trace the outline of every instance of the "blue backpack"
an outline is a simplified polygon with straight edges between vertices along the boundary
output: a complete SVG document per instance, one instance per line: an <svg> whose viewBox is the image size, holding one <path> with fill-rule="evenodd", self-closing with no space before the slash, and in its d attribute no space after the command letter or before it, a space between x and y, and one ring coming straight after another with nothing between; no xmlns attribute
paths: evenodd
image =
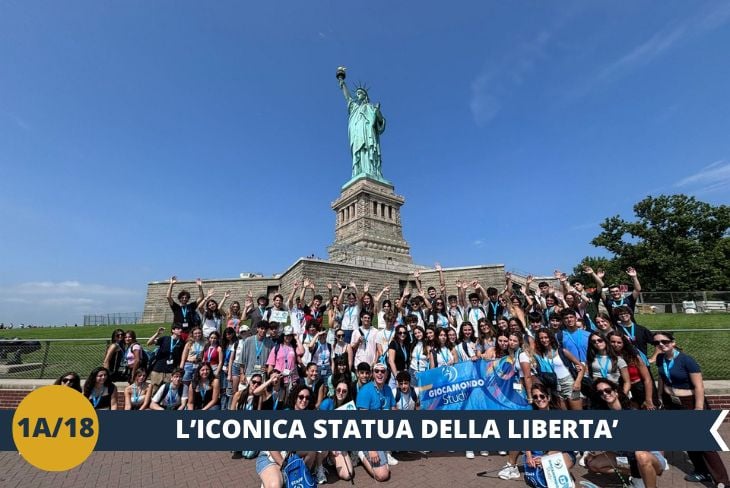
<svg viewBox="0 0 730 488"><path fill-rule="evenodd" d="M287 458L285 460L282 470L284 481L284 486L287 488L313 488L317 486L317 484L302 458L293 452L288 454Z"/></svg>
<svg viewBox="0 0 730 488"><path fill-rule="evenodd" d="M539 466L531 467L527 462L525 457L524 468L524 479L526 484L531 488L548 488L548 486L543 469ZM543 451L533 451L533 455L540 456L544 454Z"/></svg>

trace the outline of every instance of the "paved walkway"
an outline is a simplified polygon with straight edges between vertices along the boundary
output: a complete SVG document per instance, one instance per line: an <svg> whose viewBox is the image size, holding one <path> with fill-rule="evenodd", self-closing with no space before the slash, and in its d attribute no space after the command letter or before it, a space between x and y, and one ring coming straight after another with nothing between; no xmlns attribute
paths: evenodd
<svg viewBox="0 0 730 488"><path fill-rule="evenodd" d="M0 488L39 487L82 487L125 488L144 487L167 488L196 488L212 486L250 487L255 488L260 484L255 472L253 460L230 460L230 453L214 452L96 452L81 466L71 471L58 473L44 472L30 466L15 452L0 452ZM504 481L496 478L496 472L504 465L506 458L496 455L467 460L462 453L449 453L439 452L426 456L415 453L397 453L400 463L392 468L392 478L387 484L378 484L368 477L361 466L355 468L355 487L387 486L395 488L476 487L516 488L526 486L523 481ZM671 467L659 480L659 487L700 488L704 485L684 482L683 477L691 468L685 453L667 453ZM612 475L593 475L578 466L574 471L577 481L587 480L602 488L621 488L618 478ZM725 424L719 430L726 440L730 439L730 425ZM343 488L352 485L348 482L336 481L330 477L331 485ZM730 453L722 453L726 466L730 466ZM490 477L481 477L476 474L487 470Z"/></svg>

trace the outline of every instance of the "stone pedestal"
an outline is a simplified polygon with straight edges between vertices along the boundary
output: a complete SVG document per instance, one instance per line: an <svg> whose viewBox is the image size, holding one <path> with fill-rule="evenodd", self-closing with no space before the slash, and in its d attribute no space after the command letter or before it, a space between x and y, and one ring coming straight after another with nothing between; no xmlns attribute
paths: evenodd
<svg viewBox="0 0 730 488"><path fill-rule="evenodd" d="M360 178L344 187L339 198L331 206L336 213L335 242L328 249L330 262L345 263L376 262L380 265L408 266L413 264L408 243L403 239L400 210L405 201L402 196L396 195L392 185L366 178Z"/></svg>

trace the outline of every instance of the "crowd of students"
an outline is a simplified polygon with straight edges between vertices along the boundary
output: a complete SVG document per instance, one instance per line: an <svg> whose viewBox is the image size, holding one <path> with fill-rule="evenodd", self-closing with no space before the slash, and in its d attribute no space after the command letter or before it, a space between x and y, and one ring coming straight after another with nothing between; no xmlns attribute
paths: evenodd
<svg viewBox="0 0 730 488"><path fill-rule="evenodd" d="M559 290L542 281L534 291L530 275L524 287L514 284L507 272L504 289L483 288L478 281L456 281L456 294L448 295L441 268L437 264L441 288L422 289L419 273L414 274L416 288L406 287L394 301L387 286L373 296L366 282L360 291L355 283L326 285L328 299L317 293L313 281L296 282L287 299L277 293L271 302L263 295L254 302L250 291L242 304L234 300L225 312L222 305L231 297L227 291L217 303L212 289L206 295L198 279L199 298L194 301L185 289L172 299L175 277L171 278L167 295L174 316L169 336L162 327L146 343L156 351L151 361L132 331L115 331L102 366L92 371L82 390L95 407L116 409L114 381L128 381L124 392L125 409L184 410L234 409L243 410L323 409L418 410L417 376L419 372L459 362L511 357L520 381L516 388L535 409L707 409L701 370L694 359L680 350L670 332L653 333L636 322L634 309L641 286L635 269L627 269L634 290L626 295L613 283L604 290L603 272L585 268L597 286L595 291L557 271ZM630 453L563 452L566 467L579 462L592 472L615 473L651 488L668 465L661 451L639 451ZM397 459L389 452L375 451L352 453L334 451L299 453L321 484L327 481L326 465L341 479L350 479L358 461L375 480L386 481ZM711 481L720 488L728 484L727 472L717 452L689 452L695 471L686 477L687 481ZM527 484L540 487L540 451L500 452L509 458L497 475L503 479L520 479L518 461L522 455ZM281 468L286 452L234 452L233 458L256 457L256 470L265 486L282 486ZM71 372L57 381L80 389L79 376ZM651 371L655 364L658 378Z"/></svg>

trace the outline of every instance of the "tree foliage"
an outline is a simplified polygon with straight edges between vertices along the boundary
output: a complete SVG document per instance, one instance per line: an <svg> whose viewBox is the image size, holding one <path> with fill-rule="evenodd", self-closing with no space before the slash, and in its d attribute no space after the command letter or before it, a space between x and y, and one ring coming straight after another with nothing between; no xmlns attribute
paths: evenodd
<svg viewBox="0 0 730 488"><path fill-rule="evenodd" d="M583 265L606 269L605 283L624 280L623 270L632 265L639 271L644 289L671 291L706 290L730 290L730 207L726 205L714 206L686 195L679 194L646 198L634 205L635 220L629 223L618 215L608 218L601 224L602 232L590 242L595 246L604 248L612 254L612 258L586 257L575 270L576 275L581 276Z"/></svg>

